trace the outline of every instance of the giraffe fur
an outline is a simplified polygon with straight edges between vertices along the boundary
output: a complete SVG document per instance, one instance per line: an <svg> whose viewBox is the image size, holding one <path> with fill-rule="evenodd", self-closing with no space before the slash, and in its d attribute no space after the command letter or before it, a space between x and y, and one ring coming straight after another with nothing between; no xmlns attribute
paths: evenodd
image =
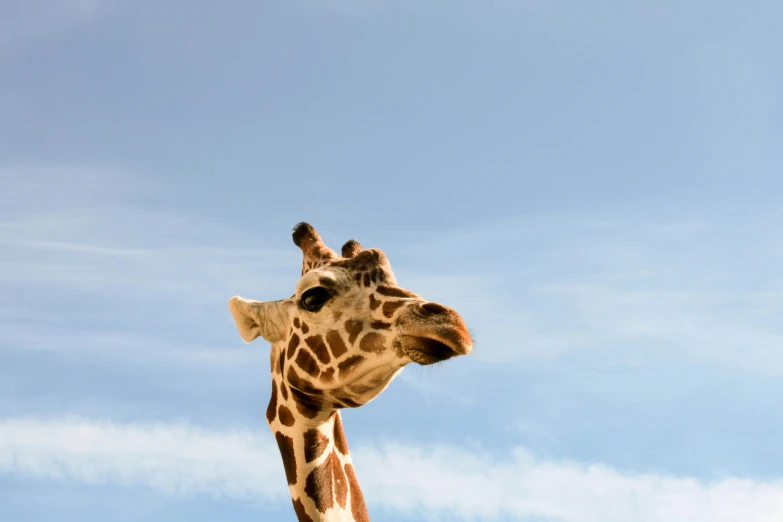
<svg viewBox="0 0 783 522"><path fill-rule="evenodd" d="M248 343L260 337L270 342L270 369L272 388L266 418L278 445L295 513L299 522L345 521L366 522L369 517L343 429L340 410L362 406L376 398L409 363L431 364L472 352L473 342L464 321L456 311L438 303L430 302L413 292L399 287L386 255L380 249L365 249L355 240L346 241L339 254L326 246L315 229L307 223L299 223L293 230L293 241L303 252L302 272L293 296L279 301L259 302L235 296L229 300L229 307L243 340Z"/></svg>

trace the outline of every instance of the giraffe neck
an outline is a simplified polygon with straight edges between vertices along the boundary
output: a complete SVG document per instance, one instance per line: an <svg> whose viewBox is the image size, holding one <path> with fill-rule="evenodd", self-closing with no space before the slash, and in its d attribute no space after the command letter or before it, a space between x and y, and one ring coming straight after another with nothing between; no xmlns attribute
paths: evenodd
<svg viewBox="0 0 783 522"><path fill-rule="evenodd" d="M302 404L300 395L273 377L272 394L267 412L267 419L277 442L282 457L291 497L299 522L346 521L369 522L369 517L362 493L357 481L344 433L339 411L335 409L308 410L307 406Z"/></svg>

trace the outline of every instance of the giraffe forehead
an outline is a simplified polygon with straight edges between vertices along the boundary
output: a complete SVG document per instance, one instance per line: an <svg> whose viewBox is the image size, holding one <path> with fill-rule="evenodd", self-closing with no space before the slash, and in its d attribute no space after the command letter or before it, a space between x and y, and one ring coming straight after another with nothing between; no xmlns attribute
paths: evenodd
<svg viewBox="0 0 783 522"><path fill-rule="evenodd" d="M345 259L337 259L330 262L331 266L337 266L345 268L352 272L372 270L373 269L381 269L388 272L391 276L391 266L388 259L381 249L371 248L362 251L353 257Z"/></svg>
<svg viewBox="0 0 783 522"><path fill-rule="evenodd" d="M309 289L320 286L336 290L347 289L354 286L361 286L368 287L373 286L377 283L383 285L396 285L396 281L388 265L345 265L339 261L325 266L310 270L301 277L297 283L295 296L300 296Z"/></svg>
<svg viewBox="0 0 783 522"><path fill-rule="evenodd" d="M299 296L307 290L314 287L319 286L336 289L347 286L350 282L350 277L346 269L340 268L325 267L323 268L313 269L302 276L297 284L296 291L296 295Z"/></svg>

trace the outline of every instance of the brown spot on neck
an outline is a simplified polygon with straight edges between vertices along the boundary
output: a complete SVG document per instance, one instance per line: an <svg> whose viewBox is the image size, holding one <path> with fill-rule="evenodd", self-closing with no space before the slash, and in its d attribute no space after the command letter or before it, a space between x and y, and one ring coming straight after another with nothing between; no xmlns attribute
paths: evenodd
<svg viewBox="0 0 783 522"><path fill-rule="evenodd" d="M340 461L333 450L322 464L314 468L306 477L304 492L313 500L318 512L323 513L333 507L335 502L343 509L346 504L348 489L348 483Z"/></svg>
<svg viewBox="0 0 783 522"><path fill-rule="evenodd" d="M339 413L335 415L334 421L333 432L333 436L335 447L342 455L348 455L349 453L348 445L345 436L341 420Z"/></svg>
<svg viewBox="0 0 783 522"><path fill-rule="evenodd" d="M272 388L270 400L268 406L266 413L266 417L269 424L270 424L274 421L277 407L277 383L273 378L272 383Z"/></svg>
<svg viewBox="0 0 783 522"><path fill-rule="evenodd" d="M344 468L345 474L347 478L350 490L350 497L351 513L355 522L370 522L369 516L363 495L358 483L353 466L350 464L346 464Z"/></svg>
<svg viewBox="0 0 783 522"><path fill-rule="evenodd" d="M288 483L290 485L296 484L297 476L293 439L279 432L275 432L275 436L282 458Z"/></svg>
<svg viewBox="0 0 783 522"><path fill-rule="evenodd" d="M314 522L312 518L306 513L305 507L300 498L295 499L297 500L292 500L294 507L295 512L297 516L298 522Z"/></svg>
<svg viewBox="0 0 783 522"><path fill-rule="evenodd" d="M304 433L304 450L306 463L310 463L320 457L328 446L329 440L318 428L311 428Z"/></svg>
<svg viewBox="0 0 783 522"><path fill-rule="evenodd" d="M282 424L288 427L292 427L295 423L295 419L290 409L284 405L280 405L278 412L278 418Z"/></svg>

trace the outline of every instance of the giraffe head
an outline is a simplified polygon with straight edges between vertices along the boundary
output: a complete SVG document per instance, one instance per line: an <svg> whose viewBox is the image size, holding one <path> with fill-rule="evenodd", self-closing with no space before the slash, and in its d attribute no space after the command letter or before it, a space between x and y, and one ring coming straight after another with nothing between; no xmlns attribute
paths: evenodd
<svg viewBox="0 0 783 522"><path fill-rule="evenodd" d="M427 300L398 286L388 260L381 250L364 248L353 239L344 244L339 254L327 247L311 224L301 223L294 228L293 241L303 252L302 274L291 297L280 301L260 302L234 297L228 303L244 342L249 342L261 336L272 344L270 360L273 377L281 380L282 394L290 390L301 414L311 418L337 408L361 406L376 397L408 363L430 364L472 352L472 340L463 320L453 309Z"/></svg>

